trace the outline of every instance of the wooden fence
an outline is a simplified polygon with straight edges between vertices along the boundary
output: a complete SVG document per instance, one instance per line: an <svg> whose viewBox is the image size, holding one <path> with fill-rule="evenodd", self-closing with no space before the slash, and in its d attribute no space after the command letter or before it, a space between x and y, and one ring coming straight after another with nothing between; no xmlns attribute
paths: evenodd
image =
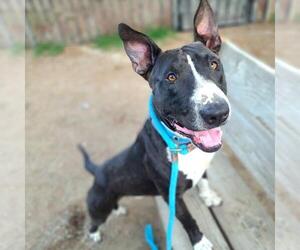
<svg viewBox="0 0 300 250"><path fill-rule="evenodd" d="M24 45L25 39L24 35L25 25L25 0L0 0L0 47L10 47L14 45L19 43Z"/></svg>
<svg viewBox="0 0 300 250"><path fill-rule="evenodd" d="M270 4L271 0L210 0L210 3L213 9L216 16L217 21L220 27L225 26L239 25L249 23L255 21L262 21L266 20L267 16L268 9L273 7ZM173 27L179 30L192 30L193 20L194 13L199 3L199 0L172 0L173 4L172 5L173 14L172 15Z"/></svg>
<svg viewBox="0 0 300 250"><path fill-rule="evenodd" d="M142 29L149 27L162 26L172 26L177 29L186 29L190 28L193 15L199 0L25 0L0 0L0 47L9 47L19 43L24 44L25 37L24 30L26 35L26 46L31 47L41 42L58 42L66 44L87 42L100 35L115 33L118 22L125 22L137 28ZM261 4L265 14L266 4L271 0L210 0L216 12L220 25L229 25L247 23L249 19L248 15L252 3ZM178 26L174 20L181 20L181 27ZM257 13L254 9L256 21L257 19ZM278 0L280 2L293 0Z"/></svg>
<svg viewBox="0 0 300 250"><path fill-rule="evenodd" d="M26 0L26 4L24 4L25 0L6 0L0 2L0 45L5 46L9 46L22 41L18 32L22 30L26 30L26 46L29 47L41 42L61 42L66 44L86 42L100 35L115 33L117 24L121 22L125 22L137 28L143 28L159 26L171 26L171 0ZM26 15L26 23L24 17L24 10Z"/></svg>
<svg viewBox="0 0 300 250"><path fill-rule="evenodd" d="M299 22L300 20L300 1L298 0L277 0L276 3L276 21L283 22L291 21L295 21Z"/></svg>

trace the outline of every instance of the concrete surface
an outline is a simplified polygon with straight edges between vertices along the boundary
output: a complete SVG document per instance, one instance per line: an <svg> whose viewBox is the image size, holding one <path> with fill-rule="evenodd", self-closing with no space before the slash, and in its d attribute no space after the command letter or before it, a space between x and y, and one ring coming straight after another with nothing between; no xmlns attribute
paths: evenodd
<svg viewBox="0 0 300 250"><path fill-rule="evenodd" d="M25 243L25 165L25 132L24 127L25 123L24 119L25 115L24 105L25 95L25 56L13 56L7 51L0 51L0 141L0 206L0 219L1 223L0 230L0 249L22 249Z"/></svg>

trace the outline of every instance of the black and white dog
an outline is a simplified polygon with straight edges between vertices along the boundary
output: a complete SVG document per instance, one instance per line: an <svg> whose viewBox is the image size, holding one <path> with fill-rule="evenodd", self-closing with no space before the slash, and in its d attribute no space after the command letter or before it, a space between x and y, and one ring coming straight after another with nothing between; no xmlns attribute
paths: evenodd
<svg viewBox="0 0 300 250"><path fill-rule="evenodd" d="M191 153L179 160L179 172L177 188L176 207L176 216L183 225L195 250L212 250L212 245L201 232L188 210L182 197L185 191L198 184L201 197L207 206L218 205L222 202L215 192L211 190L206 179L203 168L207 168L214 152L220 149L222 133L220 128L228 119L230 112L230 105L226 95L226 83L221 62L217 54L221 46L221 40L214 19L212 10L207 0L202 0L196 12L194 19L194 26L195 42L176 49L163 52L149 37L132 29L125 24L119 24L119 34L124 44L125 50L132 63L133 70L148 81L153 95L153 104L156 114L163 123L180 137L190 138L195 149ZM99 226L105 222L112 210L118 208L118 201L122 196L155 195L161 195L168 203L168 195L171 161L165 143L153 126L150 119L148 119L133 145L111 159L99 166L92 163L84 149L80 147L85 159L85 167L95 178L93 185L88 193L87 199L88 209L92 222L90 233L95 240L100 240Z"/></svg>

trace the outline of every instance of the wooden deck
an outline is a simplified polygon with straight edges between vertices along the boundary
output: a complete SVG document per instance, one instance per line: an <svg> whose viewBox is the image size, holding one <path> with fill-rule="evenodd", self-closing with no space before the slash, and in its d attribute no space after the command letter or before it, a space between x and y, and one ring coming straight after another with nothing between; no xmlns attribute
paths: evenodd
<svg viewBox="0 0 300 250"><path fill-rule="evenodd" d="M276 100L277 104L276 115L276 137L277 141L276 150L276 249L294 250L299 248L300 242L299 234L300 230L300 212L299 208L300 202L299 194L300 186L300 173L299 168L300 156L298 146L300 142L300 134L299 123L300 119L299 110L300 76L300 70L290 66L282 61L276 59Z"/></svg>
<svg viewBox="0 0 300 250"><path fill-rule="evenodd" d="M224 147L216 156L208 172L208 177L211 184L223 198L223 205L215 208L206 208L198 196L197 189L190 190L184 197L186 203L201 229L214 246L215 250L231 249L240 250L269 250L274 249L275 224L274 219L274 178L275 168L274 126L275 87L274 70L255 59L228 41L224 46L221 54L227 79L229 96L232 106L232 118L224 130ZM174 250L188 250L192 249L186 234L179 222L177 221L174 234ZM157 198L157 203L164 226L167 226L168 209L163 199Z"/></svg>

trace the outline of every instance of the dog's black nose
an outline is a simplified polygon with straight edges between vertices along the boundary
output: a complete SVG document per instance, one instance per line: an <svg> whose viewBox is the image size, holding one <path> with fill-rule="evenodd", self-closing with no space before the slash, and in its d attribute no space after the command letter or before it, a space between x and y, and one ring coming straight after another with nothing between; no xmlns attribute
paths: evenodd
<svg viewBox="0 0 300 250"><path fill-rule="evenodd" d="M230 111L229 105L225 102L216 102L218 103L213 103L205 105L202 109L201 108L200 114L203 119L208 125L216 127L220 125L226 121L228 119Z"/></svg>

